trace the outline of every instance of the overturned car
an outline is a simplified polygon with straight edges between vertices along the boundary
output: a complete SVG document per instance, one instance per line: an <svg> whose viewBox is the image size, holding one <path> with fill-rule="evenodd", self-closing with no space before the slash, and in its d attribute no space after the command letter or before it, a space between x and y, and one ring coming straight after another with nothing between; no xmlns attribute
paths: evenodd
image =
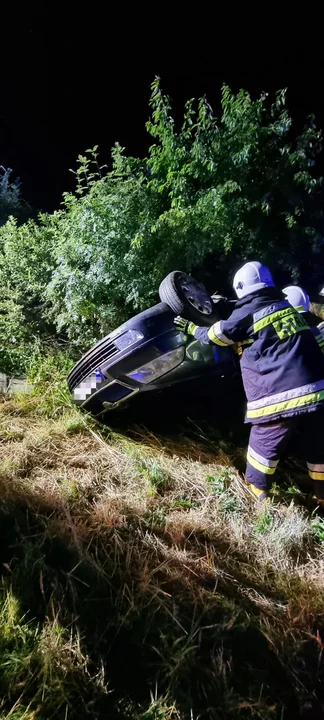
<svg viewBox="0 0 324 720"><path fill-rule="evenodd" d="M161 302L133 317L101 340L82 357L69 374L68 384L75 403L95 416L102 416L109 411L126 406L140 393L158 393L177 384L191 383L200 377L206 382L235 377L238 373L238 360L231 348L202 345L191 337L182 334L174 326L174 316L179 313L200 325L209 326L218 320L227 318L231 311L231 302L220 296L209 296L205 288L192 277L178 270L167 276L160 285L159 292Z"/></svg>

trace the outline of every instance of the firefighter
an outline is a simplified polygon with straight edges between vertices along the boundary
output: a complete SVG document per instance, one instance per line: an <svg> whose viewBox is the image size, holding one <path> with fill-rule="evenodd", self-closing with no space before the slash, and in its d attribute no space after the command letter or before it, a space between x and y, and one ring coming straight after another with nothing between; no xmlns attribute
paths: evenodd
<svg viewBox="0 0 324 720"><path fill-rule="evenodd" d="M323 320L324 302L324 287L322 287L317 293L313 299L310 306L311 310L312 313L316 316L317 316Z"/></svg>
<svg viewBox="0 0 324 720"><path fill-rule="evenodd" d="M309 474L314 483L314 491L319 504L324 505L324 445L323 441L324 401L324 357L310 328L303 318L275 286L269 269L259 262L247 262L235 275L233 284L238 300L229 319L216 322L211 328L199 327L181 317L174 318L176 327L204 344L214 343L221 346L231 346L238 343L242 344L241 365L242 377L247 399L246 422L252 424L247 454L246 479L253 494L258 501L266 500L279 461L294 432L298 429L302 441Z"/></svg>
<svg viewBox="0 0 324 720"><path fill-rule="evenodd" d="M297 311L303 315L303 318L311 328L322 351L324 354L324 321L310 311L310 299L307 293L299 286L289 286L283 289L283 293L288 301Z"/></svg>
<svg viewBox="0 0 324 720"><path fill-rule="evenodd" d="M318 295L318 299L321 305L322 304L324 303L324 286L319 290Z"/></svg>
<svg viewBox="0 0 324 720"><path fill-rule="evenodd" d="M320 321L319 318L310 312L310 299L308 295L301 287L297 286L288 286L283 289L283 293L290 304L299 312L303 314L303 317L309 326L313 327L318 325Z"/></svg>

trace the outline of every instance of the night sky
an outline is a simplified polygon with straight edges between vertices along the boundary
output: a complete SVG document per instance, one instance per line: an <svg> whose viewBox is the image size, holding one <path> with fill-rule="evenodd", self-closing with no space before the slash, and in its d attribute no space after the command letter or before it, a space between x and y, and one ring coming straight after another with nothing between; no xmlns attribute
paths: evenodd
<svg viewBox="0 0 324 720"><path fill-rule="evenodd" d="M228 25L214 32L191 23L190 31L159 28L159 19L146 18L147 30L134 31L131 21L125 30L123 14L112 17L109 10L100 15L97 4L85 14L71 19L50 10L26 11L26 16L8 20L8 32L2 33L1 44L0 164L12 167L15 175L21 178L23 196L36 208L50 211L58 207L64 190L72 189L74 184L69 168L76 166L77 155L95 144L99 145L101 163L109 163L111 145L118 140L130 154L144 155L150 142L143 125L149 114L148 106L150 84L156 74L161 76L163 89L172 97L175 118L179 117L185 100L206 94L211 106L218 111L221 85L226 81L235 91L244 86L254 96L264 89L270 93L288 85L288 104L298 127L309 113L315 112L318 126L324 127L323 82L321 74L323 42L316 42L314 31L287 32L274 22L272 31L269 25L266 37L259 33L256 38Z"/></svg>

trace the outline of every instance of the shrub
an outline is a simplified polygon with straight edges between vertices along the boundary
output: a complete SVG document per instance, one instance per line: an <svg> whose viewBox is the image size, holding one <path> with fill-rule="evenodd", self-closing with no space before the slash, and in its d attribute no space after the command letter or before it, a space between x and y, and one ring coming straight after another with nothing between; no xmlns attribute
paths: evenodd
<svg viewBox="0 0 324 720"><path fill-rule="evenodd" d="M18 179L13 182L10 178L12 170L9 168L6 169L0 164L0 225L4 224L8 219L11 216L18 218L20 222L24 222L30 214L30 208L26 202L22 198L20 192L20 182Z"/></svg>
<svg viewBox="0 0 324 720"><path fill-rule="evenodd" d="M285 107L285 92L278 92L274 102L270 105L265 94L254 100L244 90L234 95L226 85L222 91L222 114L218 121L205 98L185 105L182 127L176 130L168 98L161 91L158 79L152 85L151 105L152 115L146 127L154 141L145 159L127 157L118 143L112 151L112 170L103 175L97 160L97 147L78 158L76 192L65 194L63 208L51 215L41 215L36 223L31 221L20 227L12 219L0 229L1 261L0 266L1 284L12 296L17 312L23 314L28 334L42 336L53 329L85 347L135 312L141 310L156 300L159 282L171 270L177 268L198 273L213 291L218 280L223 291L227 289L222 278L233 272L239 262L257 255L274 267L280 282L280 272L298 280L302 267L309 268L314 248L319 252L322 220L321 203L323 182L314 176L313 168L320 145L320 136L311 117L302 131L293 142L291 117Z"/></svg>

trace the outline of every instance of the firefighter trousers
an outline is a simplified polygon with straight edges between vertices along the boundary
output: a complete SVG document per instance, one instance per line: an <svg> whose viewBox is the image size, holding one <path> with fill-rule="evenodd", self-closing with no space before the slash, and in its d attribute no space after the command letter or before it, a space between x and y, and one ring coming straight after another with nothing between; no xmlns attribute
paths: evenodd
<svg viewBox="0 0 324 720"><path fill-rule="evenodd" d="M252 485L251 489L259 500L265 499L273 481L276 468L281 457L295 434L299 448L306 462L309 476L313 482L314 494L318 500L324 500L324 411L315 411L297 416L285 418L272 422L253 425L251 429L247 454L246 480Z"/></svg>

